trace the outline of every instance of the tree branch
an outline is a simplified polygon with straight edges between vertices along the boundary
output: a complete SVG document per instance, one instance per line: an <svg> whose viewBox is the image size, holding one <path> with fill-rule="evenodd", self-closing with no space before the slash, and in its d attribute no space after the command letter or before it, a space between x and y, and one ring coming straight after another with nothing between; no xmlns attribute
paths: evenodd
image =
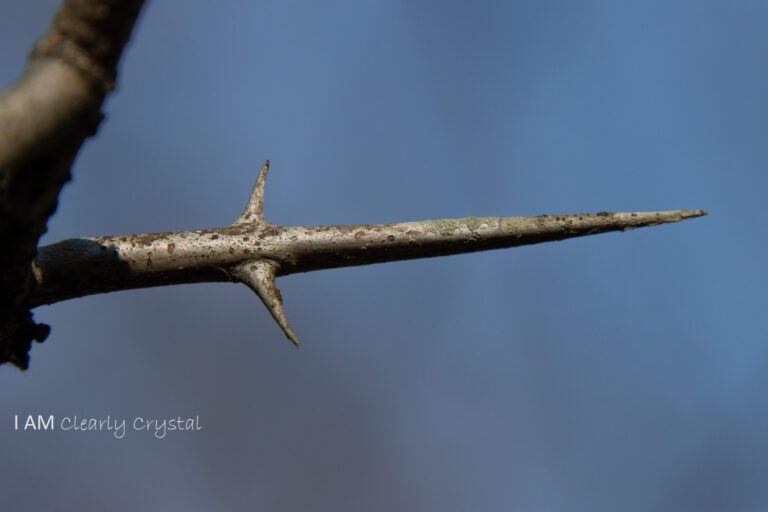
<svg viewBox="0 0 768 512"><path fill-rule="evenodd" d="M108 92L114 89L119 59L141 9L144 0L66 0L59 9L48 32L35 46L27 62L26 70L17 84L0 94L0 237L4 248L0 254L0 363L8 361L23 369L28 366L28 351L32 340L43 341L50 328L34 321L27 305L35 283L32 274L32 265L39 239L46 230L47 220L55 210L60 190L69 179L71 166L84 140L95 133L102 118L101 105Z"/></svg>
<svg viewBox="0 0 768 512"><path fill-rule="evenodd" d="M526 217L488 217L356 226L283 227L267 223L263 217L263 198L268 162L262 167L246 208L232 225L223 228L181 232L73 239L37 249L37 245L56 206L60 189L70 178L70 168L84 140L95 133L102 119L101 106L107 94L114 88L119 60L141 10L144 0L64 0L47 34L34 47L21 80L0 95L0 235L4 248L0 253L0 364L10 362L23 369L27 368L31 341L44 341L50 328L32 321L31 308L93 294L144 287L203 282L242 282L255 291L289 339L296 345L298 340L287 322L275 280L277 276L322 269L455 254L531 244L678 221L706 214L703 210L635 213L611 213Z"/></svg>
<svg viewBox="0 0 768 512"><path fill-rule="evenodd" d="M137 288L203 282L243 282L255 291L290 340L298 345L296 337L285 319L280 295L275 285L275 277L323 269L447 255L519 246L674 222L705 215L703 210L627 213L609 213L565 215L544 215L532 217L484 217L387 224L344 226L286 227L269 224L262 217L264 181L269 162L262 167L247 207L233 225L221 228L179 232L71 239L41 248L36 263L35 274L37 285L29 304L34 307L88 295Z"/></svg>

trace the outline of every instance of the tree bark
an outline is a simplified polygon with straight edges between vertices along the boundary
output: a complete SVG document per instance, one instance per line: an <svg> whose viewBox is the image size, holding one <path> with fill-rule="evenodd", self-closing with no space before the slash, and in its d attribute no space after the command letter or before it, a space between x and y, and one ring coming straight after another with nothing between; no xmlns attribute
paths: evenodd
<svg viewBox="0 0 768 512"><path fill-rule="evenodd" d="M102 119L101 106L106 96L115 86L118 62L142 7L143 0L66 0L59 9L48 32L37 43L29 56L25 72L18 82L0 95L0 238L3 248L0 255L0 363L10 362L24 370L28 365L28 353L32 340L43 341L48 335L49 327L34 322L28 306L35 287L32 265L39 239L46 230L47 221L56 209L58 195L62 187L70 178L70 170L83 141L95 133Z"/></svg>

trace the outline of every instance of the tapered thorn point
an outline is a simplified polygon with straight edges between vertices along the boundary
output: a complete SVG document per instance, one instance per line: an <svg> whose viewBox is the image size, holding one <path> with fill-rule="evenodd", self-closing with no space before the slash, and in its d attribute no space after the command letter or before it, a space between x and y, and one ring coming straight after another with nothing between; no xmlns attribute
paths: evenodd
<svg viewBox="0 0 768 512"><path fill-rule="evenodd" d="M283 307L281 295L275 284L277 264L266 260L257 260L239 264L232 269L231 273L234 278L242 282L255 291L274 319L294 346L298 349L299 343L297 337L286 319Z"/></svg>
<svg viewBox="0 0 768 512"><path fill-rule="evenodd" d="M270 160L265 160L261 167L247 204L243 211L233 224L242 224L263 222L264 218L263 213L263 209L264 191L266 179L270 164Z"/></svg>

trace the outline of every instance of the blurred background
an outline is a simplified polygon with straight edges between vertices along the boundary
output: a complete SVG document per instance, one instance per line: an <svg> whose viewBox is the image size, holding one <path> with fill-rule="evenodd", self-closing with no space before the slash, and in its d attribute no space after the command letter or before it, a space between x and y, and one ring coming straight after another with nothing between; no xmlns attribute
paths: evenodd
<svg viewBox="0 0 768 512"><path fill-rule="evenodd" d="M211 284L130 291L75 300L36 310L36 319L54 326L48 342L34 347L29 372L0 366L0 485L5 506L15 510L291 510L765 511L768 503L768 330L765 324L768 101L768 5L763 1L602 0L456 1L155 1L149 1L121 67L119 88L106 105L107 120L81 153L43 244L79 236L193 229L227 225L240 213L262 160L272 159L264 210L269 221L285 225L382 223L452 217L705 208L711 216L679 224L509 250L288 276L279 280L288 316L304 345L294 351L255 295L241 285ZM18 78L31 45L46 29L59 2L5 0L0 17L0 87ZM203 430L155 437L147 433L13 431L14 415L125 419L199 416Z"/></svg>

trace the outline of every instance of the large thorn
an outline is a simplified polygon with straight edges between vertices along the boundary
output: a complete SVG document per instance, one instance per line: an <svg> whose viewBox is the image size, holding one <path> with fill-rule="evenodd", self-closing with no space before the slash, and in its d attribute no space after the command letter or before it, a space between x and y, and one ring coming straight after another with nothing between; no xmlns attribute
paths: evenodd
<svg viewBox="0 0 768 512"><path fill-rule="evenodd" d="M243 283L256 292L273 317L290 341L298 348L299 343L295 334L289 325L284 313L281 295L275 284L275 278L278 264L267 260L256 260L243 263L233 267L230 273L234 278Z"/></svg>
<svg viewBox="0 0 768 512"><path fill-rule="evenodd" d="M264 221L263 212L263 200L265 183L270 164L269 160L265 160L260 169L258 176L251 193L250 197L246 206L234 224L244 224Z"/></svg>
<svg viewBox="0 0 768 512"><path fill-rule="evenodd" d="M553 215L546 215L522 217L478 217L373 225L310 227L286 227L277 236L286 241L284 251L292 256L280 262L280 275L324 269L448 255L537 244L616 231L625 231L638 228L676 222L707 214L701 210L678 210L674 211Z"/></svg>
<svg viewBox="0 0 768 512"><path fill-rule="evenodd" d="M532 217L477 217L375 225L290 227L270 226L258 222L235 229L223 228L172 233L153 233L136 235L71 239L38 249L34 276L37 282L28 304L35 307L93 294L148 287L205 282L232 281L232 267L243 264L243 257L251 260L268 259L279 264L278 274L283 275L327 269L449 255L527 245L680 221L706 215L704 210L678 210L674 211L557 215L544 215Z"/></svg>

